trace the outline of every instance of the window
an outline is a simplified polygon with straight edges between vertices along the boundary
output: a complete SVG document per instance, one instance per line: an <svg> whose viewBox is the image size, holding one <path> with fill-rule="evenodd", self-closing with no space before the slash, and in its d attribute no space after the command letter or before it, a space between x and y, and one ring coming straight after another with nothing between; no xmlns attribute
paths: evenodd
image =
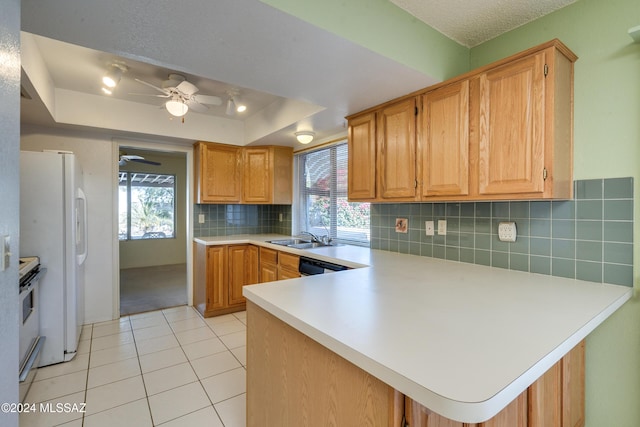
<svg viewBox="0 0 640 427"><path fill-rule="evenodd" d="M347 165L348 153L346 141L334 146L295 155L295 161L296 187L294 201L294 234L298 234L304 230L320 236L327 235L334 239L353 244L368 245L370 238L370 203L351 203L347 201L348 170Z"/></svg>
<svg viewBox="0 0 640 427"><path fill-rule="evenodd" d="M121 172L119 174L119 240L153 239L162 238L175 238L175 175L145 173L145 172Z"/></svg>

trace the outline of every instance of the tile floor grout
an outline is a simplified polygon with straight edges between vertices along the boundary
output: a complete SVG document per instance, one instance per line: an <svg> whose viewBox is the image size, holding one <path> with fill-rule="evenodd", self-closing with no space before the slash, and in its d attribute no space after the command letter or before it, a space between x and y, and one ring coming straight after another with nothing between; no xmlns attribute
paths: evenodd
<svg viewBox="0 0 640 427"><path fill-rule="evenodd" d="M44 413L21 414L20 425L24 427L35 425L76 427L94 425L111 425L122 415L119 411L129 411L129 406L146 398L146 414L139 415L149 421L143 424L153 426L192 425L183 423L193 421L193 425L202 425L203 419L209 426L213 421L209 414L218 419L219 427L245 426L244 410L246 391L244 378L246 374L246 355L243 362L237 353L246 349L246 344L238 346L221 338L229 335L243 333L246 338L246 312L235 313L214 318L204 319L192 307L182 306L175 308L160 310L123 317L115 320L84 325L80 341L89 341L87 352L77 354L74 360L79 361L87 353L86 369L66 371L64 364L41 368L27 397L28 402L34 388L38 389L42 380L54 382L62 377L85 372L83 396L87 406L87 413L67 423L66 419L61 423L52 415L50 421ZM136 379L140 380L144 396L134 398L92 411L88 401L97 389ZM159 408L154 408L153 401L160 400L167 393L183 387L190 387L197 383L200 388L195 388L206 400L203 407L182 408L170 415ZM152 374L164 370L174 369L182 365L188 365L190 378L168 387L161 386L155 391L151 385ZM218 400L213 397L207 384L239 369L243 369L242 382L236 380L231 386L237 388ZM94 380L96 372L106 371L115 364L133 359L137 359L137 373L133 375L126 374L102 381ZM195 361L227 354L233 363L204 373ZM143 363L161 352L179 349L180 358L168 359L156 365ZM143 342L171 336L177 345L160 345L155 348ZM44 397L40 401L63 401L80 392L65 390L66 394ZM236 411L229 416L221 411L220 404L237 405ZM136 356L120 355L118 349L132 344ZM204 352L186 351L185 346L194 345L200 347L206 341ZM99 351L114 351L113 356L100 352L101 365L91 366ZM53 369L62 369L59 373L43 378L41 372L48 372ZM227 328L218 326L236 322L240 325ZM188 333L206 327L207 333ZM142 345L150 347L141 354ZM102 418L105 424L93 422ZM132 336L130 342L123 334ZM100 341L100 349L93 346ZM153 318L158 317L157 321L145 320ZM119 334L120 338L108 338ZM162 329L166 326L168 330L164 333ZM100 336L94 336L99 329ZM109 340L117 340L108 345ZM160 329L151 331L155 327Z"/></svg>

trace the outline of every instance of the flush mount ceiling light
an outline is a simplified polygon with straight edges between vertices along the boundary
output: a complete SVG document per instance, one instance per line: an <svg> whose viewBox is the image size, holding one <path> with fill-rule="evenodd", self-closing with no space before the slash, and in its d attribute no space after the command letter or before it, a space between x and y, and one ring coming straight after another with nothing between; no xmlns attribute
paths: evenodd
<svg viewBox="0 0 640 427"><path fill-rule="evenodd" d="M171 100L166 102L165 106L168 112L172 115L177 117L181 117L185 115L188 111L188 106L184 103L175 97Z"/></svg>
<svg viewBox="0 0 640 427"><path fill-rule="evenodd" d="M311 142L314 138L315 137L315 133L310 131L300 131L295 133L295 135L298 141L302 144L307 144Z"/></svg>

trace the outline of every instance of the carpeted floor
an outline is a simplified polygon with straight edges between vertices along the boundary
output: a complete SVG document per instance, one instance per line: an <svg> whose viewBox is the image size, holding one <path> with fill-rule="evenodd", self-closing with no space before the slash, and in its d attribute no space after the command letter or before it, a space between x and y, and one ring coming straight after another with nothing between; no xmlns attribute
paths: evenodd
<svg viewBox="0 0 640 427"><path fill-rule="evenodd" d="M120 270L120 316L183 305L187 303L187 284L186 264L177 264L149 267L124 269Z"/></svg>

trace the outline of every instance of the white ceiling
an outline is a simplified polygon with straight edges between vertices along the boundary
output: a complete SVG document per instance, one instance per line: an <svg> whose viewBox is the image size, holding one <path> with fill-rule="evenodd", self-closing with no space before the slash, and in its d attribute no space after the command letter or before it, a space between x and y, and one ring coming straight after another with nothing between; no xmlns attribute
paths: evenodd
<svg viewBox="0 0 640 427"><path fill-rule="evenodd" d="M390 0L390 1L453 40L467 47L473 47L575 2L576 0L435 0Z"/></svg>
<svg viewBox="0 0 640 427"><path fill-rule="evenodd" d="M23 100L21 123L66 127L87 127L112 133L147 137L156 136L179 141L207 140L241 145L260 144L297 145L293 133L298 130L314 130L317 143L346 133L344 116L435 83L435 79L255 0L195 0L191 3L167 2L160 7L150 7L146 0L111 0L107 2L80 0L23 0L21 4L23 37L23 84L33 100ZM464 46L472 46L565 5L574 0L540 0L536 2L523 0L390 0ZM155 94L154 90L134 81L136 77L158 86L174 71L185 76L200 89L200 93L225 98L229 88L238 89L243 102L248 105L248 112L231 117L225 115L225 106L211 107L207 113L188 112L184 122L173 118L161 107L163 99L131 95L135 93ZM112 97L101 94L100 79L112 62L124 62L128 68Z"/></svg>

